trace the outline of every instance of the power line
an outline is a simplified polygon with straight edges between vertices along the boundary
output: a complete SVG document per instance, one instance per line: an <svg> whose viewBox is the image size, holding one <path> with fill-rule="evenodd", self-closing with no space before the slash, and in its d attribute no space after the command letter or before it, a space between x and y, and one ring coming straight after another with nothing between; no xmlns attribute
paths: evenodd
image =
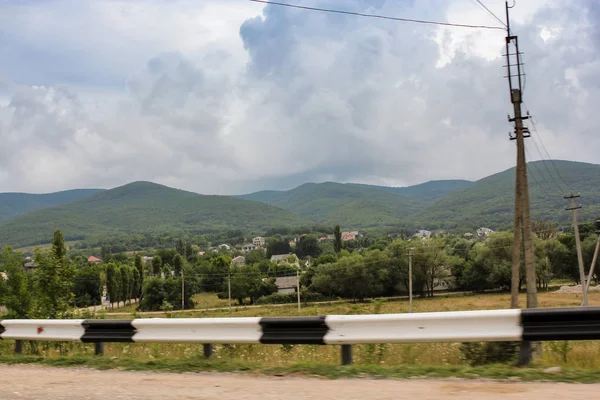
<svg viewBox="0 0 600 400"><path fill-rule="evenodd" d="M548 174L548 175L554 184L557 189L558 187L558 191L561 196L565 193L560 185L555 179L548 166L544 157L541 152L537 142L533 136L532 140L540 157L542 163Z"/></svg>
<svg viewBox="0 0 600 400"><path fill-rule="evenodd" d="M554 169L558 177L566 187L572 191L573 191L572 187L563 179L561 175L552 158L546 148L540 135L535 122L534 117L530 115L530 119L531 123L536 135L539 139L543 149ZM525 104L528 114L530 114L529 110L526 104Z"/></svg>
<svg viewBox="0 0 600 400"><path fill-rule="evenodd" d="M500 27L481 25L460 24L434 21L412 19L406 18L392 17L380 15L354 12L322 8L303 6L264 0L248 0L254 2L288 7L302 9L306 10L317 11L350 15L383 19L397 21L418 23L458 27L466 28L483 29L504 30L504 27Z"/></svg>
<svg viewBox="0 0 600 400"><path fill-rule="evenodd" d="M552 190L552 187L540 171L535 163L531 163L532 168L530 170L529 176L531 177L535 184L537 184L540 188L540 189L544 191L549 198L553 197L553 196L547 189L549 186ZM533 170L534 166L537 171L538 175L539 173L542 180L543 180L547 187L546 187L541 184L535 177L534 173L533 175ZM532 158L527 148L525 148L526 156L527 154L527 159L532 160Z"/></svg>
<svg viewBox="0 0 600 400"><path fill-rule="evenodd" d="M498 21L505 27L508 28L505 22L503 21L485 5L482 1L478 0L473 0L475 1L482 7L493 17Z"/></svg>

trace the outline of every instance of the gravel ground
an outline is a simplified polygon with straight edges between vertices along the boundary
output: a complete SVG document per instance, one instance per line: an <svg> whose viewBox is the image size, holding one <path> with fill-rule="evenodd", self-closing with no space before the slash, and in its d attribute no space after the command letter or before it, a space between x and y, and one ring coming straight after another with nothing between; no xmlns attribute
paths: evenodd
<svg viewBox="0 0 600 400"><path fill-rule="evenodd" d="M274 377L213 373L187 373L181 374L148 372L102 371L88 369L58 368L34 366L1 365L0 370L0 400L67 400L76 399L103 400L107 399L148 400L190 399L203 400L275 400L334 399L387 400L416 399L422 400L439 399L484 399L488 400L513 399L567 399L596 398L600 390L600 384L515 383L511 382L476 381L452 379L444 380L393 380L347 379L332 380L302 377Z"/></svg>

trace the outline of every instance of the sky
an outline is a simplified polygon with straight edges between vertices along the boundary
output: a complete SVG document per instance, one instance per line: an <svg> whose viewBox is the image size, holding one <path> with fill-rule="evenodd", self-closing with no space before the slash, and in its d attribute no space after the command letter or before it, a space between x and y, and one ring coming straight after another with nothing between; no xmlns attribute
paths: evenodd
<svg viewBox="0 0 600 400"><path fill-rule="evenodd" d="M506 118L512 112L505 69L504 30L474 29L412 23L295 9L240 0L64 0L0 0L0 192L17 191L40 193L77 188L112 188L140 179L205 194L239 194L268 189L286 190L307 182L337 181L402 186L440 179L478 179L515 166L515 143L507 136L513 128ZM529 160L548 158L600 163L600 26L600 2L596 0L517 0L511 11L511 29L518 38L525 69L523 108L533 116L537 129L526 142ZM404 18L493 26L502 26L474 0L280 0L287 3ZM503 0L483 0L484 4L504 21L505 15Z"/></svg>

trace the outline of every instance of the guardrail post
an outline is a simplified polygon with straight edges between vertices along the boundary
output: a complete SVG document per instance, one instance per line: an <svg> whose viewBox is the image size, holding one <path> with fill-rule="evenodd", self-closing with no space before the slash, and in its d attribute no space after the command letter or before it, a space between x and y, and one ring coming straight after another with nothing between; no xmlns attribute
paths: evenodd
<svg viewBox="0 0 600 400"><path fill-rule="evenodd" d="M15 343L15 354L22 354L22 349L23 351L22 345L22 341L20 340L16 340Z"/></svg>
<svg viewBox="0 0 600 400"><path fill-rule="evenodd" d="M213 352L213 345L211 344L203 344L203 349L204 357L208 360L211 356Z"/></svg>
<svg viewBox="0 0 600 400"><path fill-rule="evenodd" d="M94 343L95 347L95 355L104 355L104 342L98 342Z"/></svg>
<svg viewBox="0 0 600 400"><path fill-rule="evenodd" d="M352 345L348 344L343 344L341 350L341 357L342 365L351 365L352 363Z"/></svg>

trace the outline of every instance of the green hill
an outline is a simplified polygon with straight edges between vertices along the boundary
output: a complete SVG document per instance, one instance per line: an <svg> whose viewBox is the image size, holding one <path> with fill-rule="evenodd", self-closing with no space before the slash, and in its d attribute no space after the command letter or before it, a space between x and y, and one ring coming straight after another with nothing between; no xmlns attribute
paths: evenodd
<svg viewBox="0 0 600 400"><path fill-rule="evenodd" d="M77 189L45 194L13 193L0 193L0 221L6 220L30 212L49 207L72 203L102 191L104 189Z"/></svg>
<svg viewBox="0 0 600 400"><path fill-rule="evenodd" d="M48 208L28 213L0 223L0 244L10 244L14 246L21 246L44 243L50 240L53 231L57 229L62 230L67 240L79 240L94 235L113 234L117 232L165 232L188 231L200 233L222 231L232 229L261 230L271 227L296 226L310 223L300 217L280 208L252 201L224 196L206 196L147 182L136 182L96 194L71 204Z"/></svg>
<svg viewBox="0 0 600 400"><path fill-rule="evenodd" d="M483 226L495 229L503 229L512 227L514 212L515 169L513 168L477 181L463 190L450 194L421 211L409 217L405 222L414 227L433 229L437 228L470 230ZM585 207L578 211L580 221L593 219L600 214L600 165L567 161L553 161L554 165L549 161L528 162L528 180L530 191L531 214L533 219L541 219L559 222L566 225L570 224L572 215L564 209L570 203L562 197L572 191L581 193L581 198L576 200Z"/></svg>
<svg viewBox="0 0 600 400"><path fill-rule="evenodd" d="M424 208L424 203L417 199L413 199L376 186L352 184L343 184L330 182L316 184L308 183L288 191L265 191L239 196L244 199L258 201L282 208L319 223L331 225L338 224L348 227L364 227L388 225L397 225L404 218Z"/></svg>
<svg viewBox="0 0 600 400"><path fill-rule="evenodd" d="M383 190L413 198L422 202L429 203L436 201L446 196L451 193L462 190L473 184L473 181L461 180L435 180L416 185L405 187L391 187L370 185L356 184L355 185L379 190Z"/></svg>

